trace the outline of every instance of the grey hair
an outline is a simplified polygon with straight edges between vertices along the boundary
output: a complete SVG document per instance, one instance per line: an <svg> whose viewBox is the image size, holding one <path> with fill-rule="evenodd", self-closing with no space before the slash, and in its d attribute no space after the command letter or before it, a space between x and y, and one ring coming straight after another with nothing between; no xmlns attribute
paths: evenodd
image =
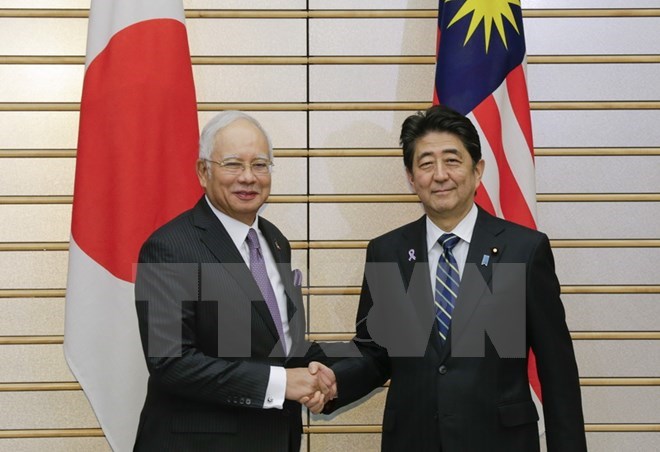
<svg viewBox="0 0 660 452"><path fill-rule="evenodd" d="M251 116L239 111L233 110L229 110L220 113L213 117L205 126L201 132L199 146L199 158L207 160L211 158L217 133L234 122L240 119L244 119L255 125L263 134L267 141L268 147L268 156L271 161L273 160L273 153L271 140L268 134L257 120ZM208 169L208 161L207 166Z"/></svg>

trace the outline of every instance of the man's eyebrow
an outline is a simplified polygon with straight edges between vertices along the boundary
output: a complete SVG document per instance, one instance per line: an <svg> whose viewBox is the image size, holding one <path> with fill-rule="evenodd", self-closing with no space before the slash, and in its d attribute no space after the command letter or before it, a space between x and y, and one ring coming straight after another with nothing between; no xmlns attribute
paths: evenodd
<svg viewBox="0 0 660 452"><path fill-rule="evenodd" d="M241 156L238 154L230 154L232 155L228 155L224 156L223 160L241 160ZM268 154L263 154L261 153L256 155L255 160L261 160L259 159L268 160L269 158Z"/></svg>
<svg viewBox="0 0 660 452"><path fill-rule="evenodd" d="M440 152L443 154L448 154L459 155L460 153L458 149L454 148L446 148L448 149L444 149ZM430 151L426 151L419 154L418 159L421 159L425 157L434 155L434 152Z"/></svg>
<svg viewBox="0 0 660 452"><path fill-rule="evenodd" d="M454 148L449 148L447 149L443 149L442 152L443 154L447 153L452 154L459 155L459 153L458 149Z"/></svg>

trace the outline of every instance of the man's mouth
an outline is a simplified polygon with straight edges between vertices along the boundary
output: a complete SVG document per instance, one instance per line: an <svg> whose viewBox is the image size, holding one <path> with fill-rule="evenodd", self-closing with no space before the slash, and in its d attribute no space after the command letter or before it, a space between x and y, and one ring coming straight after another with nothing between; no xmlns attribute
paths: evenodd
<svg viewBox="0 0 660 452"><path fill-rule="evenodd" d="M452 191L454 189L450 187L451 188L442 188L436 189L432 191L433 194L442 195L446 194Z"/></svg>
<svg viewBox="0 0 660 452"><path fill-rule="evenodd" d="M247 201L254 199L258 194L258 192L254 191L238 191L234 192L235 197L236 195L239 199Z"/></svg>

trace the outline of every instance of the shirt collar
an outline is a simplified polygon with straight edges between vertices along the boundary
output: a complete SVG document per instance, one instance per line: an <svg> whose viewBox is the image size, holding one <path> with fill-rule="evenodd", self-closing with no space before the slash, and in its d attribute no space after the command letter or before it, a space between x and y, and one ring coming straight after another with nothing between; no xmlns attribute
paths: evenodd
<svg viewBox="0 0 660 452"><path fill-rule="evenodd" d="M235 244L236 248L240 250L245 242L248 233L251 228L254 228L258 233L258 220L260 216L256 215L254 223L252 225L248 225L233 218L217 209L210 201L206 195L205 197L206 201L212 211L220 221Z"/></svg>
<svg viewBox="0 0 660 452"><path fill-rule="evenodd" d="M427 215L426 218L427 244L427 251L430 251L435 245L443 234L450 232L454 234L469 245L475 226L478 214L478 209L474 203L468 213L458 224L452 231L444 231L437 226Z"/></svg>

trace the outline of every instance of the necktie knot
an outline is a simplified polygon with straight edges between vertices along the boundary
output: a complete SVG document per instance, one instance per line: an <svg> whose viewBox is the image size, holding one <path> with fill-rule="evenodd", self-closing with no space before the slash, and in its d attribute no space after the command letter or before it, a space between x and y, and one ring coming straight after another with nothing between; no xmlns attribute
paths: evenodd
<svg viewBox="0 0 660 452"><path fill-rule="evenodd" d="M260 249L260 245L257 234L255 229L251 228L250 227L248 234L246 238L247 245L249 250L258 250Z"/></svg>
<svg viewBox="0 0 660 452"><path fill-rule="evenodd" d="M438 241L443 248L445 252L450 252L454 247L461 239L453 233L446 233L441 236Z"/></svg>

